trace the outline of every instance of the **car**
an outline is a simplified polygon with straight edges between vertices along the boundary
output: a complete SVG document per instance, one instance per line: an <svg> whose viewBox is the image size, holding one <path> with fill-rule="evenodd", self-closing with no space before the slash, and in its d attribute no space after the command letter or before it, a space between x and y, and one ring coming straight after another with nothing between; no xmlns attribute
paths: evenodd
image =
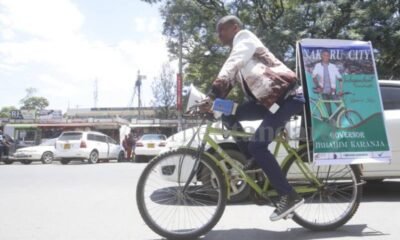
<svg viewBox="0 0 400 240"><path fill-rule="evenodd" d="M379 182L385 179L392 178L400 178L400 80L395 81L393 80L380 80L379 82L384 112L386 131L387 132L390 149L392 153L392 159L390 164L367 164L363 165L363 173L364 177L367 181L374 182Z"/></svg>
<svg viewBox="0 0 400 240"><path fill-rule="evenodd" d="M61 164L68 164L72 160L76 159L83 160L87 159L89 163L93 164L98 162L101 160L117 159L118 161L122 161L124 157L124 152L122 148L115 140L108 136L102 133L94 131L64 131L59 137L56 141L55 146L55 156L60 159Z"/></svg>
<svg viewBox="0 0 400 240"><path fill-rule="evenodd" d="M17 150L18 149L25 147L31 146L32 145L27 145L24 141L16 140L15 140L10 136L7 134L2 135L3 141L4 142L0 143L0 160L2 161L6 164L11 164L16 160L13 155ZM27 160L22 160L21 162L25 164L29 164L32 163Z"/></svg>
<svg viewBox="0 0 400 240"><path fill-rule="evenodd" d="M55 146L56 139L48 139L43 141L40 145L34 146L25 147L17 149L13 156L14 160L18 160L25 164L29 164L33 161L40 161L44 164L49 164L53 162L55 149L54 144Z"/></svg>
<svg viewBox="0 0 400 240"><path fill-rule="evenodd" d="M135 161L139 162L140 161L144 160L144 159L153 157L157 155L165 149L166 143L166 139L167 139L166 135L160 134L143 134L137 141L135 147Z"/></svg>
<svg viewBox="0 0 400 240"><path fill-rule="evenodd" d="M379 182L388 178L400 178L400 81L396 81L380 80L379 82L384 111L385 123L392 155L392 159L391 164L366 164L362 165L363 177L367 182ZM167 145L165 151L169 151L185 145L195 147L199 144L199 134L195 134L196 128L190 128L170 136L167 140ZM214 140L235 160L243 164L247 161L242 153L241 154L234 140L230 137L215 136ZM291 121L286 126L286 130L290 139L289 144L293 146L297 146L301 128L301 117L297 117ZM231 202L239 202L246 199L246 186L237 186L238 190L231 195ZM243 121L241 124L247 132L253 132L257 128L261 121ZM163 180L176 181L177 177L176 174L167 171L163 171L169 173L162 176ZM278 151L277 160L281 162L287 153ZM218 157L208 145L205 150ZM183 165L186 169L181 172L190 172L191 166ZM271 151L276 146L272 143L269 147ZM221 126L221 122L215 122L215 126ZM189 144L193 136L195 136L191 144ZM184 181L181 175L181 181ZM166 166L170 168L172 166Z"/></svg>

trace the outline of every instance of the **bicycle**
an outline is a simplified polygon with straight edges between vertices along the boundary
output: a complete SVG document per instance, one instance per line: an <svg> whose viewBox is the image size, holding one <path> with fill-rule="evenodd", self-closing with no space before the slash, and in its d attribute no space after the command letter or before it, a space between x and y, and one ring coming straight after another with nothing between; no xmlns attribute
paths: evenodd
<svg viewBox="0 0 400 240"><path fill-rule="evenodd" d="M277 196L276 190L272 190L269 182L266 177L259 179L259 175L264 173L258 170L243 171L241 166L214 141L211 135L228 135L242 137L251 137L250 133L223 129L213 127L209 117L203 114L201 126L205 124L205 131L202 139L197 149L189 147L196 136L200 131L200 127L186 146L161 154L150 161L143 171L138 182L136 195L139 212L147 225L156 233L168 239L194 239L207 233L217 224L224 211L227 199L230 195L230 181L236 181L238 176L252 188L257 198L273 204L273 198ZM298 147L291 147L286 134L283 130L275 139L275 155L283 148L287 153L281 164L281 168L296 191L305 198L305 203L294 212L287 216L303 227L313 230L330 230L340 227L350 220L357 210L361 201L362 187L361 173L358 165L337 165L315 166L309 161L306 143ZM222 161L204 150L207 143L222 157Z"/></svg>
<svg viewBox="0 0 400 240"><path fill-rule="evenodd" d="M362 122L363 118L357 111L346 108L345 102L343 96L353 94L350 92L344 92L342 96L336 95L332 95L340 97L337 99L329 100L325 100L320 97L318 99L310 98L310 108L312 115L312 117L321 121L326 121L330 122L334 121L335 126L336 128L345 129L351 128L357 125ZM337 106L335 111L333 113L329 114L326 108L326 104L334 104Z"/></svg>

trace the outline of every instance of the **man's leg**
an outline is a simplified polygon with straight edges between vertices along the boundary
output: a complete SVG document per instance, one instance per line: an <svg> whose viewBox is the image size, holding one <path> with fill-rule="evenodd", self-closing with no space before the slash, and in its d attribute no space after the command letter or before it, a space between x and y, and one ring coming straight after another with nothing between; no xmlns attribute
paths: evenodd
<svg viewBox="0 0 400 240"><path fill-rule="evenodd" d="M328 116L328 120L329 118L332 114L332 103L330 102L325 102L325 107L327 111ZM332 100L332 95L330 94L322 94L322 98L324 101L328 101Z"/></svg>
<svg viewBox="0 0 400 240"><path fill-rule="evenodd" d="M128 147L127 150L127 160L130 161L132 152L132 148Z"/></svg>
<svg viewBox="0 0 400 240"><path fill-rule="evenodd" d="M222 120L224 126L231 130L244 131L242 126L239 121L248 120L261 120L267 111L265 107L255 101L248 101L241 104L237 107L236 114L227 116L223 115ZM239 137L233 137L238 146L240 150L245 156L248 160L253 156L249 153L248 146L248 139Z"/></svg>
<svg viewBox="0 0 400 240"><path fill-rule="evenodd" d="M249 150L258 164L266 174L272 186L278 193L282 197L280 201L277 205L277 208L271 216L271 220L278 220L280 219L302 203L303 200L297 195L282 172L281 168L273 154L269 151L268 146L273 140L278 132L284 127L286 122L295 114L300 113L304 104L304 98L300 97L290 97L282 102L280 107L276 113L274 114L268 111L265 115L263 120L249 144Z"/></svg>

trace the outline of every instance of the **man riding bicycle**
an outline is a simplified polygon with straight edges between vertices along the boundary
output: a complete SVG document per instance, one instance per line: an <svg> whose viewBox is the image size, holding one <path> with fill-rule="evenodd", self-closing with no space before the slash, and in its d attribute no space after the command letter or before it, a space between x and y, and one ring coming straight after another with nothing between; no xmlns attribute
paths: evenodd
<svg viewBox="0 0 400 240"><path fill-rule="evenodd" d="M277 133L282 129L290 117L301 112L305 101L301 89L297 87L297 81L295 73L274 56L253 33L242 28L242 23L238 17L229 15L220 19L217 24L217 30L220 41L231 48L230 54L220 71L207 98L202 104L200 108L202 112L210 111L214 98L225 98L236 83L240 84L245 95L245 101L238 106L235 115L223 115L222 119L225 126L230 129L243 130L239 122L245 120L262 120L262 122L250 140L238 138L235 139L241 151L250 161L244 166L245 170L251 169L258 165L266 174L272 185L279 195L279 200L276 204L276 208L270 217L272 221L282 219L301 205L305 201L293 189L282 172L277 161L272 153L268 150L268 146L272 141Z"/></svg>

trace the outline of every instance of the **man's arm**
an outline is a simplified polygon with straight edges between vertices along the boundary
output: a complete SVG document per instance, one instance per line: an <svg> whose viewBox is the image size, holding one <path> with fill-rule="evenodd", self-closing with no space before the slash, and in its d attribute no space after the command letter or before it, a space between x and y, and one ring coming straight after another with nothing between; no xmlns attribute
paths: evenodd
<svg viewBox="0 0 400 240"><path fill-rule="evenodd" d="M339 91L337 93L338 95L342 95L343 93L343 78L338 69L336 65L334 65L335 67L335 80L338 80L339 82Z"/></svg>
<svg viewBox="0 0 400 240"><path fill-rule="evenodd" d="M314 85L314 87L318 93L319 92L322 91L322 87L319 82L320 75L319 74L319 64L316 64L314 68L312 73L312 77Z"/></svg>

